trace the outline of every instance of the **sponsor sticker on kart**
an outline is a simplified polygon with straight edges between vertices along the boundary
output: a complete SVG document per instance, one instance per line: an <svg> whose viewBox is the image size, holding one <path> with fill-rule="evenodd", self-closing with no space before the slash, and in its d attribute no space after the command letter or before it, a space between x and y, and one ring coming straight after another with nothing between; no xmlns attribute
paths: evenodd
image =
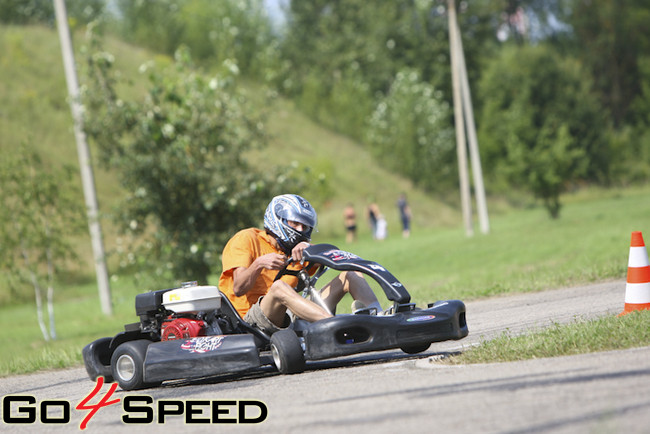
<svg viewBox="0 0 650 434"><path fill-rule="evenodd" d="M215 336L210 336L193 338L188 340L181 345L181 349L195 353L204 353L216 350L221 346L226 336L222 335Z"/></svg>
<svg viewBox="0 0 650 434"><path fill-rule="evenodd" d="M409 318L405 321L410 322L414 322L427 321L435 318L435 315L422 315L424 316L420 316Z"/></svg>
<svg viewBox="0 0 650 434"><path fill-rule="evenodd" d="M359 256L352 253L340 250L330 250L323 253L322 256L328 257L332 260L336 262L346 260L356 259L360 259Z"/></svg>

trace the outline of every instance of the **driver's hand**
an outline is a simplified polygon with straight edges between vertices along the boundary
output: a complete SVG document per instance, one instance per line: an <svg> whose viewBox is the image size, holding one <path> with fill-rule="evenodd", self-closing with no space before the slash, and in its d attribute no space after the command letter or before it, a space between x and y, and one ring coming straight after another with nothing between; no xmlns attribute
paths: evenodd
<svg viewBox="0 0 650 434"><path fill-rule="evenodd" d="M293 261L297 263L301 261L303 257L303 252L306 248L310 246L310 244L304 241L299 243L292 249L292 257Z"/></svg>
<svg viewBox="0 0 650 434"><path fill-rule="evenodd" d="M256 260L260 266L266 269L275 270L279 270L283 268L286 264L287 260L287 256L277 253L270 253L260 256Z"/></svg>

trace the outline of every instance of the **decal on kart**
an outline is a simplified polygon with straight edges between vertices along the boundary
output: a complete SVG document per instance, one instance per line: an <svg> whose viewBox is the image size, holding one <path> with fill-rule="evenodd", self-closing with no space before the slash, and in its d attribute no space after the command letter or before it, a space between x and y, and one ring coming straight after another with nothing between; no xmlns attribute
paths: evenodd
<svg viewBox="0 0 650 434"><path fill-rule="evenodd" d="M435 315L423 315L425 316L420 316L414 317L407 319L407 322L417 322L430 320L435 318Z"/></svg>
<svg viewBox="0 0 650 434"><path fill-rule="evenodd" d="M193 353L204 353L216 350L221 346L226 336L219 335L217 336L213 336L201 337L193 338L185 342L181 345L181 349L189 351Z"/></svg>
<svg viewBox="0 0 650 434"><path fill-rule="evenodd" d="M336 262L344 260L360 259L360 257L352 253L340 250L330 250L321 254L326 257L327 257Z"/></svg>

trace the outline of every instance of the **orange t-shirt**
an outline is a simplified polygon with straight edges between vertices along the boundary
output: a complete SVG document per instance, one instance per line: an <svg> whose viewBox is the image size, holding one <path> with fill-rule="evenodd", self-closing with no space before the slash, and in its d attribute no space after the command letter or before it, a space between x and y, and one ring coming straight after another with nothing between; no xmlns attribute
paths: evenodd
<svg viewBox="0 0 650 434"><path fill-rule="evenodd" d="M256 258L269 253L284 253L271 243L271 236L264 231L256 228L249 228L239 232L230 239L223 250L222 259L222 273L219 280L219 288L229 299L242 317L247 313L251 306L267 293L279 270L273 270L263 269L252 288L245 294L241 296L236 296L233 290L234 278L233 274L234 270L240 267L248 268ZM297 284L297 277L284 275L281 279L293 287Z"/></svg>

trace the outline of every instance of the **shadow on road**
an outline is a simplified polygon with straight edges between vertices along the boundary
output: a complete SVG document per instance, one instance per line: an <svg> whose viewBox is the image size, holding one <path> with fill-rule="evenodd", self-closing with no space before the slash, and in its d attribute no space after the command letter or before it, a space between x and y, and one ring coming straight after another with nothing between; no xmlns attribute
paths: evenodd
<svg viewBox="0 0 650 434"><path fill-rule="evenodd" d="M306 372L315 371L389 363L400 361L414 360L423 359L431 357L438 357L442 358L460 354L457 352L441 352L427 351L417 354L407 354L397 350L353 355L331 359L312 361L307 361ZM162 388L173 388L197 385L220 384L224 384L246 380L251 380L281 375L274 367L271 356L263 353L261 357L263 363L262 367L242 373L230 374L225 374L188 380L176 380L163 383Z"/></svg>

